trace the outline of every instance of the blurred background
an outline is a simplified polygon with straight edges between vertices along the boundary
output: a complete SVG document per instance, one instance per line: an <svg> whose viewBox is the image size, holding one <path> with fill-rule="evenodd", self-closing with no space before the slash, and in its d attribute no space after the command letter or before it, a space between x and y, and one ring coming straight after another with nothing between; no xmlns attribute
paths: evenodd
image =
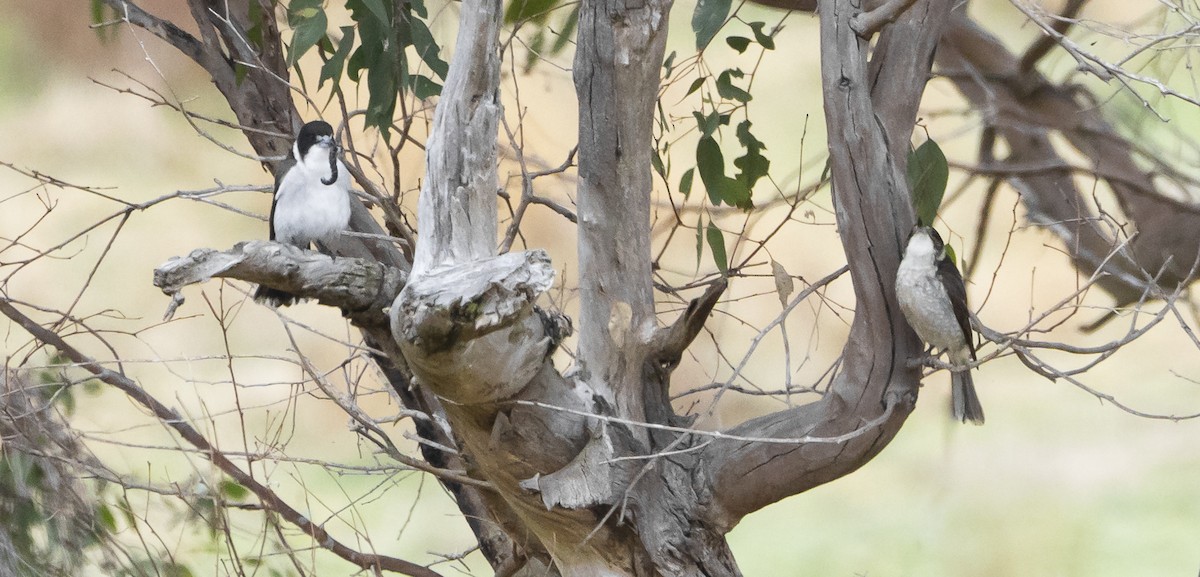
<svg viewBox="0 0 1200 577"><path fill-rule="evenodd" d="M393 465L353 433L344 414L299 366L298 357L307 358L333 389L355 397L406 452L415 453L409 427L338 312L310 303L276 313L247 300L247 284L215 281L189 289L174 322L159 322L170 300L151 284L151 271L168 259L205 246L223 250L242 240L266 238L271 178L257 161L237 156L199 135L180 113L135 95L157 93L195 113L233 118L203 71L146 32L120 25L93 30L89 2L0 2L0 212L5 294L14 300L71 313L100 328L119 351L126 372L228 451L255 455L255 470L286 500L353 547L432 564L443 574L490 575L462 516L434 479ZM940 372L927 378L916 410L892 445L859 472L750 515L729 537L745 575L949 576L968 575L1197 575L1200 566L1200 421L1137 417L1070 383L1043 380L1010 355L985 364L974 376L989 420L983 428L959 425L948 416L948 377ZM848 278L834 282L787 318L786 335L772 331L752 350L750 342L781 312L767 261L779 262L802 288L844 264L826 187L790 210L786 200L819 179L824 163L825 133L820 96L816 18L743 6L740 17L783 26L775 50L756 59L718 45L705 54L705 67L752 70L754 132L771 153L770 179L755 190L756 215L713 212L734 261L754 247L736 239L773 237L747 278L737 279L674 382L678 410L700 414L699 427L718 428L813 397L799 389L817 384L841 351L854 304ZM982 186L953 173L941 227L962 256L981 225L996 239L977 261L968 291L980 320L999 331L1019 329L1083 284L1052 234L1026 226L1015 192L1003 187L989 223L978 222ZM116 390L74 390L67 414L89 450L128 481L203 493L220 483L201 456L176 449L180 441ZM1196 308L1179 305L1187 330L1173 316L1081 377L1089 388L1151 415L1188 415L1200 412L1200 353L1195 345ZM517 64L505 71L505 108L519 141L504 141L501 182L512 195L521 191L515 143L537 168L559 166L576 139L570 51L524 71ZM134 517L113 524L131 543L146 539L137 527L153 527L152 549L171 551L198 575L234 575L225 549L191 521L205 513L193 501L109 490L105 498L130 502ZM662 278L675 283L716 271L710 255L697 259L696 233L667 237L677 217L670 198L694 148L695 136L682 128L672 135L670 190L660 185L655 219ZM952 161L973 162L978 129L949 83L937 78L929 85L917 144L928 130ZM575 229L563 218L534 206L523 231L524 246L548 249L561 276L550 300L572 313ZM1100 87L1101 105L1170 148L1177 133L1196 133L1199 114L1189 105L1160 101L1163 124L1114 87ZM1054 318L1044 338L1090 347L1121 339L1134 320L1126 315L1089 336L1077 331L1112 303L1094 291ZM1017 50L1040 34L1010 3L973 1L971 12ZM6 363L79 376L31 346L24 330L0 320ZM1155 27L1147 7L1111 0L1092 2L1084 14L1099 27ZM795 395L726 394L710 411L711 392L691 389L730 380L730 364L750 359L737 385L746 390L777 390L795 382ZM663 105L675 126L691 125L695 99L685 78L664 88ZM243 549L267 543L258 511L234 511L229 521ZM695 3L679 1L668 52L694 53L694 36L686 25ZM413 206L423 172L420 149L405 149L399 186ZM574 171L537 181L538 193L571 206ZM320 551L303 552L319 575L358 575L356 568ZM432 6L434 34L451 45L458 5ZM201 201L175 198L120 216L123 205L222 187L230 189ZM190 21L183 3L157 0L142 7L182 24ZM237 131L205 126L217 140L245 154L251 149ZM1190 88L1192 48L1164 75ZM114 358L99 340L80 333L70 342L98 358ZM324 92L302 115L337 120ZM1060 53L1047 59L1048 73L1068 74L1074 61ZM277 552L261 551L264 567L286 567ZM1063 354L1054 360L1074 368L1095 360ZM35 171L73 186L47 186L32 175ZM1096 50L1123 50L1097 34ZM62 243L52 257L21 261ZM677 310L678 302L664 297L662 311ZM379 157L366 136L358 148ZM569 365L570 342L557 364ZM415 124L423 142L427 117ZM700 215L682 210L689 225Z"/></svg>

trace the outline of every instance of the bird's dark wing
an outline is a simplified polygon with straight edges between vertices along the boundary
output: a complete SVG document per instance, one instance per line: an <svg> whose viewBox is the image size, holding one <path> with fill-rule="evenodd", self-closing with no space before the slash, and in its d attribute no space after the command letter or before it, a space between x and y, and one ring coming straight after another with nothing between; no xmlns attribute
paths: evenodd
<svg viewBox="0 0 1200 577"><path fill-rule="evenodd" d="M276 240L276 236L274 222L275 212L279 197L278 193L284 176L291 169L295 166L296 161L290 154L276 166L275 178L271 211L269 219L269 239L273 241Z"/></svg>
<svg viewBox="0 0 1200 577"><path fill-rule="evenodd" d="M964 337L970 351L972 360L976 360L974 336L971 330L967 298L964 281L960 273L953 263L948 258L944 258L938 262L937 278L945 288L956 319L963 332Z"/></svg>

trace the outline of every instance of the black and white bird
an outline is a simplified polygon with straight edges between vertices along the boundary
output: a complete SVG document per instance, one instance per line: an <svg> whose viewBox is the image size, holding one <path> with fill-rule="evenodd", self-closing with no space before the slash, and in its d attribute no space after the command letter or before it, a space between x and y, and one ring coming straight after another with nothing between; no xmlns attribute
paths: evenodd
<svg viewBox="0 0 1200 577"><path fill-rule="evenodd" d="M910 235L905 252L897 273L896 292L902 312L919 337L933 348L946 352L952 365L952 405L954 417L963 422L983 424L984 414L976 393L968 364L976 358L973 335L971 330L964 282L958 270L948 257L943 240L932 227L916 226Z"/></svg>
<svg viewBox="0 0 1200 577"><path fill-rule="evenodd" d="M323 121L313 121L304 125L299 132L293 145L291 157L281 163L276 174L274 196L270 217L270 239L307 249L315 242L320 250L347 228L351 213L348 170L337 156L339 150L331 125ZM275 307L293 305L299 299L296 295L260 285L254 293L254 300Z"/></svg>

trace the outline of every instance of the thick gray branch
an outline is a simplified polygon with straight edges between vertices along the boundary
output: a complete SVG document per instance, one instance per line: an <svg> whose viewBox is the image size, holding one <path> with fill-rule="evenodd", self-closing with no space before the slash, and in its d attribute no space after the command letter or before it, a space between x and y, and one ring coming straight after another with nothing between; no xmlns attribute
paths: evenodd
<svg viewBox="0 0 1200 577"><path fill-rule="evenodd" d="M185 257L174 257L154 270L154 284L173 298L171 313L183 300L181 292L186 286L203 282L213 278L232 278L265 285L307 298L314 298L323 304L342 308L360 325L387 325L386 309L405 284L408 275L402 271L370 260L351 258L335 258L289 245L266 241L246 241L238 244L228 251L198 249Z"/></svg>
<svg viewBox="0 0 1200 577"><path fill-rule="evenodd" d="M581 311L579 349L584 380L612 397L618 415L637 420L645 419L641 393L641 368L655 324L650 247L650 210L652 135L654 112L671 2L662 0L629 3L619 0L586 0L581 4L574 76L579 105L579 165L578 202Z"/></svg>
<svg viewBox="0 0 1200 577"><path fill-rule="evenodd" d="M460 403L472 404L505 399L524 387L544 362L549 342L543 337L541 321L532 311L533 301L551 287L554 274L549 258L544 251L537 250L500 256L437 269L436 274L414 275L391 310L392 331L422 384L430 387L440 395Z"/></svg>
<svg viewBox="0 0 1200 577"><path fill-rule="evenodd" d="M868 461L891 440L913 407L919 375L904 362L921 353L920 344L898 310L893 287L903 242L914 220L903 165L917 105L928 77L932 51L950 11L950 0L919 0L883 31L868 65L868 43L850 25L858 11L853 0L824 0L820 1L823 92L829 137L835 211L856 297L855 317L843 354L844 361L828 395L816 403L764 416L734 428L733 433L754 437L838 436L859 429L890 409L890 418L843 443L784 446L770 444L714 442L708 453L714 464L715 522L730 527L744 515L777 500L843 476Z"/></svg>
<svg viewBox="0 0 1200 577"><path fill-rule="evenodd" d="M498 188L496 140L499 121L502 110L498 91L500 58L497 41L500 23L501 3L497 0L471 0L463 3L456 49L437 107L426 151L427 161L425 185L419 199L418 214L421 230L413 268L420 273L444 264L457 264L494 255L497 241L496 192Z"/></svg>

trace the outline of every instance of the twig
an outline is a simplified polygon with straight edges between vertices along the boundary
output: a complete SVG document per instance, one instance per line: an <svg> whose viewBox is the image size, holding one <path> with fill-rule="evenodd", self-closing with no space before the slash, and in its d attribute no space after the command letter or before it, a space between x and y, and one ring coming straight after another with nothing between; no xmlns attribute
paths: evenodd
<svg viewBox="0 0 1200 577"><path fill-rule="evenodd" d="M55 348L100 380L120 390L133 400L152 412L159 421L173 429L187 442L203 452L214 465L257 496L265 507L277 513L311 537L319 546L364 569L379 569L397 572L415 577L440 577L439 573L403 559L375 554L366 554L352 549L337 540L322 527L314 523L284 501L268 487L260 483L230 460L174 410L163 404L132 380L103 366L65 342L60 336L46 329L13 307L8 299L0 297L0 312L22 327L36 339Z"/></svg>

